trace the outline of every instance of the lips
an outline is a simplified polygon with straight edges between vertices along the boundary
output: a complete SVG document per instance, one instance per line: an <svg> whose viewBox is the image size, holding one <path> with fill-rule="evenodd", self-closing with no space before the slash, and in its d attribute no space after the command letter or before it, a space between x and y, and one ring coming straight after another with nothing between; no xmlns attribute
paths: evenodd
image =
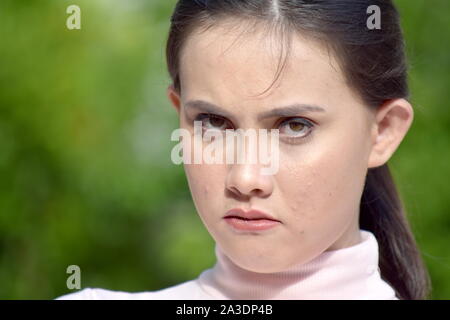
<svg viewBox="0 0 450 320"><path fill-rule="evenodd" d="M276 221L280 222L280 221L269 215L263 212L256 210L252 210L246 211L242 209L238 208L234 208L234 209L229 210L226 214L224 218L229 218L233 217L242 219L247 220L269 220Z"/></svg>
<svg viewBox="0 0 450 320"><path fill-rule="evenodd" d="M257 232L262 231L273 228L281 224L281 222L272 217L267 214L257 210L244 211L244 210L238 208L228 211L224 218L228 225L229 225L235 230L243 231L247 232L250 231Z"/></svg>

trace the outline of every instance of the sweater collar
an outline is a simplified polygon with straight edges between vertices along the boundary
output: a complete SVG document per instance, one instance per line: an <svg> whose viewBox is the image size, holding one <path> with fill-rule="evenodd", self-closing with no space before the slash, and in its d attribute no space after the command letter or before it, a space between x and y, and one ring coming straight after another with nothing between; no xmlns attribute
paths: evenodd
<svg viewBox="0 0 450 320"><path fill-rule="evenodd" d="M204 271L198 278L200 286L210 296L217 299L254 299L258 300L273 299L280 300L289 299L396 299L394 289L381 278L378 265L379 253L378 243L374 235L370 231L360 230L362 241L356 245L331 251L325 251L306 263L295 265L284 271L275 273L258 273L246 270L238 266L226 255L218 244L215 245L216 264L210 269Z"/></svg>

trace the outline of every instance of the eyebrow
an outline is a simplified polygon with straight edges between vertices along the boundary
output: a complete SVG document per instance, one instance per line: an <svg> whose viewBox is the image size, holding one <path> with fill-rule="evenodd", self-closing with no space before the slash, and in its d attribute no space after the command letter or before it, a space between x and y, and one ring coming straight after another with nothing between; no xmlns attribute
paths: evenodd
<svg viewBox="0 0 450 320"><path fill-rule="evenodd" d="M311 105L299 103L295 103L287 106L282 107L278 107L269 111L262 113L258 116L258 120L275 117L291 117L295 116L304 112L325 112L325 109L319 106L315 105Z"/></svg>
<svg viewBox="0 0 450 320"><path fill-rule="evenodd" d="M213 104L206 101L200 100L190 100L184 104L186 108L193 108L205 113L210 113L215 114L232 119L234 119L234 117L229 113L223 109Z"/></svg>
<svg viewBox="0 0 450 320"><path fill-rule="evenodd" d="M262 113L258 115L258 120L262 120L267 118L278 117L292 117L297 115L303 112L325 112L325 109L319 106L300 103L295 103L293 104L276 108ZM194 108L203 112L215 114L232 119L234 118L231 114L226 111L218 106L206 101L200 100L191 100L185 103L185 107L190 108Z"/></svg>

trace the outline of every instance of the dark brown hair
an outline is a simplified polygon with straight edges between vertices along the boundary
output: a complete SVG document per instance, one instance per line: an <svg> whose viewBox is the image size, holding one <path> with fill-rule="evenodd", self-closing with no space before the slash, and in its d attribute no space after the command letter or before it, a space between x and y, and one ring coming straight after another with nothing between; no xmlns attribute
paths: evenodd
<svg viewBox="0 0 450 320"><path fill-rule="evenodd" d="M172 15L166 51L168 70L176 91L181 95L181 88L179 72L180 54L187 37L195 30L207 29L227 18L239 18L232 21L251 22L279 30L280 40L289 47L283 64L279 63L275 82L284 67L290 51L290 41L285 40L295 32L300 32L304 35L316 39L330 48L337 58L350 88L354 90L368 107L377 108L390 99L399 98L409 99L407 79L407 65L404 50L404 42L399 21L399 15L391 0L179 0ZM428 299L431 291L431 282L409 224L404 208L387 163L378 167L368 169L360 206L360 228L371 231L379 241L379 265L382 278L392 286L400 299ZM381 29L371 29L367 26L368 8L371 4L379 7L381 15Z"/></svg>

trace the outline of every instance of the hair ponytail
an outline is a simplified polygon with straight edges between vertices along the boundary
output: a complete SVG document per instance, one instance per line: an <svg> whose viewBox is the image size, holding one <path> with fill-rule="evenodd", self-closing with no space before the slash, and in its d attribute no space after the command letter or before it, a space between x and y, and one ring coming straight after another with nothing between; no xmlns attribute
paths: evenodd
<svg viewBox="0 0 450 320"><path fill-rule="evenodd" d="M397 297L401 299L411 299L416 300L427 299L431 289L431 281L422 260L404 210L403 206L387 164L378 167L369 169L367 176L360 207L360 228L371 231L379 241L379 265L382 278L389 283L395 289Z"/></svg>

